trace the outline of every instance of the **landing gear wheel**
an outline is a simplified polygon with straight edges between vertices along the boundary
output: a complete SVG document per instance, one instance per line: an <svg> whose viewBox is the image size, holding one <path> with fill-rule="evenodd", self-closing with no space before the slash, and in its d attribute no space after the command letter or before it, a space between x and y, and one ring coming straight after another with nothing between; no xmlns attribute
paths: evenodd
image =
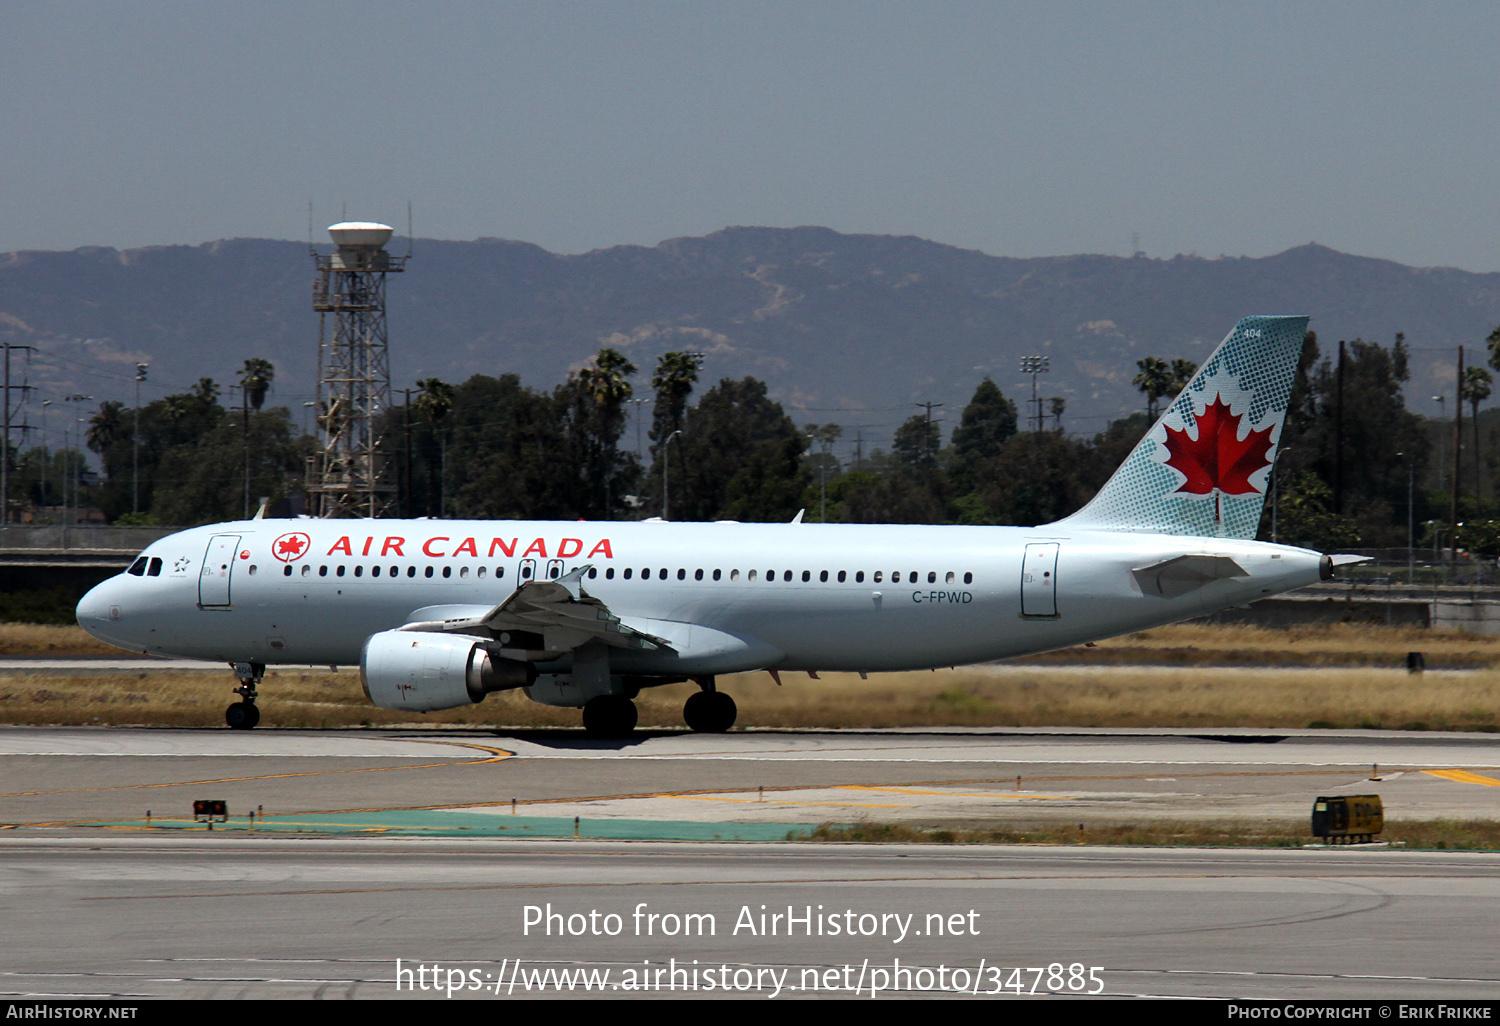
<svg viewBox="0 0 1500 1026"><path fill-rule="evenodd" d="M257 705L246 702L240 702L229 705L226 711L225 716L228 726L235 729L252 729L259 723L260 715Z"/></svg>
<svg viewBox="0 0 1500 1026"><path fill-rule="evenodd" d="M730 695L715 691L701 691L687 698L683 711L683 717L688 727L695 732L712 733L725 733L733 726L737 716L737 706Z"/></svg>
<svg viewBox="0 0 1500 1026"><path fill-rule="evenodd" d="M638 718L637 709L632 701L622 696L601 696L590 700L583 708L583 724L588 736L598 738L622 738L630 736L634 731Z"/></svg>

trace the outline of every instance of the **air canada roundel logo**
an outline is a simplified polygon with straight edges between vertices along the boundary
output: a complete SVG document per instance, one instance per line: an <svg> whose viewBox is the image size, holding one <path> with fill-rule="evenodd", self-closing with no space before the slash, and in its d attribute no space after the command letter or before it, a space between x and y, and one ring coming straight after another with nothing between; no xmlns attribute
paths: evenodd
<svg viewBox="0 0 1500 1026"><path fill-rule="evenodd" d="M306 554L310 547L310 538L306 533L295 532L282 535L273 542L272 553L277 560L284 562L293 562Z"/></svg>

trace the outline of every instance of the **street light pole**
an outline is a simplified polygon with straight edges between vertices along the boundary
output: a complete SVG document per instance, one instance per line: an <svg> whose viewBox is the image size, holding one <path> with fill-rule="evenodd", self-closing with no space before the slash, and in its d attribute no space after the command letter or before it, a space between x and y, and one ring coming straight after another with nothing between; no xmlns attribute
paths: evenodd
<svg viewBox="0 0 1500 1026"><path fill-rule="evenodd" d="M673 431L662 444L663 463L663 497L662 520L670 520L669 509L669 448L672 441L682 435L681 429Z"/></svg>

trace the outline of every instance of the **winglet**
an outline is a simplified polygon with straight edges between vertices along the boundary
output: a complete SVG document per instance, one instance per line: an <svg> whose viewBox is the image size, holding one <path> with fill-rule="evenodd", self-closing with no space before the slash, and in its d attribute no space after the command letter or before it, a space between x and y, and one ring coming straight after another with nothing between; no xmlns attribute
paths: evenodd
<svg viewBox="0 0 1500 1026"><path fill-rule="evenodd" d="M583 595L581 582L584 577L592 568L592 564L585 564L574 568L572 571L553 582L565 588L575 601L580 599Z"/></svg>
<svg viewBox="0 0 1500 1026"><path fill-rule="evenodd" d="M792 520L789 522L792 524L802 524L805 512L805 508L799 510Z"/></svg>

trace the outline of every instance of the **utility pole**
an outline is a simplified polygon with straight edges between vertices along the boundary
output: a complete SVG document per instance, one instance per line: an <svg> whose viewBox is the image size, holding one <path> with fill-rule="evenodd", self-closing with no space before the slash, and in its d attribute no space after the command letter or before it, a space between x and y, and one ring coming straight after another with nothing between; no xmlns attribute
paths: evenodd
<svg viewBox="0 0 1500 1026"><path fill-rule="evenodd" d="M132 475L132 512L139 514L139 491L138 487L139 455L139 433L140 393L141 385L146 379L149 365L145 363L136 363L134 419L132 435L133 454Z"/></svg>
<svg viewBox="0 0 1500 1026"><path fill-rule="evenodd" d="M1450 523L1450 551L1455 562L1457 557L1456 531L1458 525L1459 485L1461 465L1461 442L1462 402L1464 370L1464 348L1461 344L1458 348L1455 402L1454 435L1454 454L1453 473L1451 486Z"/></svg>
<svg viewBox="0 0 1500 1026"><path fill-rule="evenodd" d="M928 457L935 463L937 452L940 446L932 443L932 409L946 405L943 403L926 402L913 404L920 408L924 408L926 413L926 430L924 436L924 444L931 447Z"/></svg>
<svg viewBox="0 0 1500 1026"><path fill-rule="evenodd" d="M400 505L403 517L411 517L412 471L411 423L412 388L403 389L405 399L404 410L404 457L403 486Z"/></svg>
<svg viewBox="0 0 1500 1026"><path fill-rule="evenodd" d="M3 409L3 458L0 458L0 527L9 525L9 501L10 495L9 484L11 456L10 435L12 419L11 394L11 350L16 349L31 350L36 347L25 345L15 345L6 341L4 348L3 388L4 392ZM29 386L22 385L23 390Z"/></svg>
<svg viewBox="0 0 1500 1026"><path fill-rule="evenodd" d="M1439 451L1438 469L1439 479L1438 486L1441 490L1446 483L1446 463L1445 440L1440 428L1438 433ZM1440 420L1446 419L1445 395L1435 395L1431 399L1439 404L1440 412Z"/></svg>
<svg viewBox="0 0 1500 1026"><path fill-rule="evenodd" d="M1343 514L1343 423L1344 403L1343 399L1346 350L1346 341L1340 340L1339 344L1336 377L1336 397L1334 443L1334 467L1333 502L1335 514Z"/></svg>

